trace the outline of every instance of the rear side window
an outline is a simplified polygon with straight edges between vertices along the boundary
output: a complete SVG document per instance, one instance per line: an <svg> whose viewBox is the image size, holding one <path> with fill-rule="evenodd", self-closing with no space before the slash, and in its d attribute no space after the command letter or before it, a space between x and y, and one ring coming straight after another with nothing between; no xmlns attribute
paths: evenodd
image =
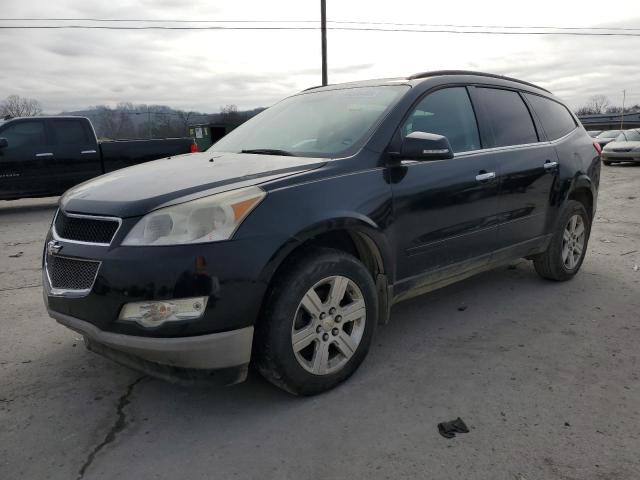
<svg viewBox="0 0 640 480"><path fill-rule="evenodd" d="M477 88L477 92L483 104L493 135L493 147L510 146L533 143L538 141L536 130L530 113L525 103L517 92L507 90L487 88Z"/></svg>
<svg viewBox="0 0 640 480"><path fill-rule="evenodd" d="M555 140L564 136L576 128L576 124L573 118L565 106L557 102L537 95L525 94L526 97L537 116L549 140Z"/></svg>
<svg viewBox="0 0 640 480"><path fill-rule="evenodd" d="M463 87L453 87L439 90L426 96L419 104L407 120L402 129L403 137L410 133L417 131L442 135L447 137L455 153L481 149L476 119L467 90Z"/></svg>
<svg viewBox="0 0 640 480"><path fill-rule="evenodd" d="M46 145L46 138L44 124L42 121L25 121L23 122L15 123L8 126L0 133L0 137L7 139L10 148L15 148L27 146L36 147Z"/></svg>
<svg viewBox="0 0 640 480"><path fill-rule="evenodd" d="M90 143L89 137L82 121L78 120L73 120L55 120L51 122L56 144L63 145L82 145Z"/></svg>

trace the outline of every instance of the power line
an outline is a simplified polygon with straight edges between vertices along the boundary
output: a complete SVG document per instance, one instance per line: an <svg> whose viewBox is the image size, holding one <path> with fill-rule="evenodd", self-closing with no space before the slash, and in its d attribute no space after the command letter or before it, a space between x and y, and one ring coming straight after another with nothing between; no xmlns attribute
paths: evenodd
<svg viewBox="0 0 640 480"><path fill-rule="evenodd" d="M472 28L501 29L534 29L557 30L568 30L572 31L579 30L610 31L640 31L640 27L585 27L535 26L478 25L458 24L405 23L397 22L351 21L327 20L327 23L341 25L366 25L389 26L412 27L447 28ZM65 21L84 21L88 22L113 23L121 22L128 23L134 22L149 23L181 23L207 24L216 23L223 24L227 23L232 24L236 23L241 24L253 23L258 24L280 24L303 23L318 23L318 20L200 20L179 19L175 20L151 19L127 19L115 18L111 19L86 17L88 18L10 18L0 19L0 21L50 21L54 22Z"/></svg>
<svg viewBox="0 0 640 480"><path fill-rule="evenodd" d="M371 27L327 27L327 30L340 31L400 32L409 33L436 33L490 35L508 35L559 36L588 36L597 37L601 36L614 37L640 37L640 33L622 32L593 32L571 31L517 31L483 30L437 29L416 29L412 28L390 29ZM30 29L70 29L85 30L89 29L106 30L154 30L213 31L217 30L222 31L316 31L321 27L280 27L262 26L240 27L212 26L193 27L173 26L116 26L94 25L23 25L13 26L1 25L0 29L11 30Z"/></svg>

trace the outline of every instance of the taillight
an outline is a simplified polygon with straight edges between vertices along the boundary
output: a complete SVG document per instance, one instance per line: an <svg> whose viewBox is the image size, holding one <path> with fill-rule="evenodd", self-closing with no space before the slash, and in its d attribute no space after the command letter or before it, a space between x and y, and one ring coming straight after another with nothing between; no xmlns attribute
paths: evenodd
<svg viewBox="0 0 640 480"><path fill-rule="evenodd" d="M190 150L191 153L195 153L200 151L199 150L197 143L193 142L191 145Z"/></svg>
<svg viewBox="0 0 640 480"><path fill-rule="evenodd" d="M597 142L593 142L593 145L599 156L602 152L602 146Z"/></svg>

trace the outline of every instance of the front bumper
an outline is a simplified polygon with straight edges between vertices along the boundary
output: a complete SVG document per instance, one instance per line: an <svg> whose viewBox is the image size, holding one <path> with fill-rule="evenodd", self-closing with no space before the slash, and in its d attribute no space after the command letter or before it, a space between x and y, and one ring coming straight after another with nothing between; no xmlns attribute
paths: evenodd
<svg viewBox="0 0 640 480"><path fill-rule="evenodd" d="M192 337L160 338L134 336L104 331L90 323L49 309L49 315L63 325L83 335L87 348L121 363L149 374L166 380L179 382L199 380L214 376L211 371L217 371L223 383L236 383L245 379L250 358L254 330L252 326L230 331Z"/></svg>
<svg viewBox="0 0 640 480"><path fill-rule="evenodd" d="M640 162L640 151L623 152L607 151L603 151L601 154L601 158L603 161L622 162Z"/></svg>

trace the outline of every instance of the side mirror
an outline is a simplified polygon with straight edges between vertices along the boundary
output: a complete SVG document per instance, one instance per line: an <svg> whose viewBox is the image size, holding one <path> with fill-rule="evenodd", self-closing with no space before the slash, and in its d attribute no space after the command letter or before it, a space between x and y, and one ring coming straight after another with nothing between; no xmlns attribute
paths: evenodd
<svg viewBox="0 0 640 480"><path fill-rule="evenodd" d="M454 157L454 155L447 137L435 134L416 131L409 134L404 138L401 151L401 158L424 161L450 159Z"/></svg>
<svg viewBox="0 0 640 480"><path fill-rule="evenodd" d="M0 149L5 148L7 148L9 145L8 140L5 138L0 138Z"/></svg>

